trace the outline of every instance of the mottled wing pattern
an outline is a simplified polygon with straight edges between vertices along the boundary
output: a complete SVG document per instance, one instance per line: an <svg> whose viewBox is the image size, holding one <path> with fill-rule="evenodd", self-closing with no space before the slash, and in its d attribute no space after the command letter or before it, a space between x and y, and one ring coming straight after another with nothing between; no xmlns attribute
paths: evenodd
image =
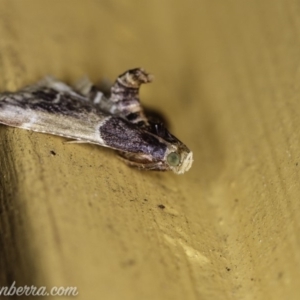
<svg viewBox="0 0 300 300"><path fill-rule="evenodd" d="M0 123L30 130L63 136L78 140L84 140L88 142L97 143L102 145L104 143L99 134L99 128L109 116L105 114L96 106L89 102L86 98L75 92L72 88L65 84L50 77L46 77L45 79L16 93L4 93L0 95Z"/></svg>

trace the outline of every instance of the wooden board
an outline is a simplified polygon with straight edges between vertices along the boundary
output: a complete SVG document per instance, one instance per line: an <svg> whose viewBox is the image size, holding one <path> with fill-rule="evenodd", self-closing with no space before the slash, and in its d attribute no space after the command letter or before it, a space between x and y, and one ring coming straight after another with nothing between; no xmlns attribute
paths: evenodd
<svg viewBox="0 0 300 300"><path fill-rule="evenodd" d="M0 200L1 286L9 286L15 281L17 286L29 285L53 287L77 286L79 294L76 299L281 299L300 299L300 186L299 182L300 74L300 8L297 0L225 1L125 1L29 0L25 1L1 0L0 5L0 90L15 90L50 74L71 83L86 74L95 81L105 78L112 80L126 69L141 66L155 75L155 82L142 88L143 103L164 113L170 122L172 131L193 150L195 160L192 170L181 176L169 173L142 172L126 167L111 150L91 145L68 144L61 138L0 126Z"/></svg>

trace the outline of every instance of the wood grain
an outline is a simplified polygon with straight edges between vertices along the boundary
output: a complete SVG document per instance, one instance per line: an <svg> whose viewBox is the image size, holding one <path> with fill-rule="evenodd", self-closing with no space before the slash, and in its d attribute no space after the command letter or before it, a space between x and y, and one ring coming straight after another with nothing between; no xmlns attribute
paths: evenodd
<svg viewBox="0 0 300 300"><path fill-rule="evenodd" d="M1 0L0 5L0 90L15 90L48 74L72 83L85 74L95 81L105 78L112 80L126 69L141 66L155 75L155 82L142 88L143 103L164 113L168 118L173 132L193 150L195 161L192 170L181 176L168 173L142 172L127 167L110 151L97 146L68 144L61 138L0 126L0 200L1 286L8 286L15 280L17 285L56 286L77 286L80 299L299 299L300 261L300 189L299 178L300 158L299 119L300 63L300 7L298 1L269 0L184 1L99 1Z"/></svg>

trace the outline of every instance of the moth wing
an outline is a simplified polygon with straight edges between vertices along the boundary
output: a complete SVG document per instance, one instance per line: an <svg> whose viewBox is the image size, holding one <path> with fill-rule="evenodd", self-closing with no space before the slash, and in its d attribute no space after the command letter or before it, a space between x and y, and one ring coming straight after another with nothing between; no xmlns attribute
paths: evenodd
<svg viewBox="0 0 300 300"><path fill-rule="evenodd" d="M104 113L84 97L75 92L72 88L65 84L50 77L46 78L34 85L27 87L16 93L4 93L0 95L0 123L7 125L50 134L62 136L77 140L95 143L105 146L103 139L101 138L99 128L110 116Z"/></svg>

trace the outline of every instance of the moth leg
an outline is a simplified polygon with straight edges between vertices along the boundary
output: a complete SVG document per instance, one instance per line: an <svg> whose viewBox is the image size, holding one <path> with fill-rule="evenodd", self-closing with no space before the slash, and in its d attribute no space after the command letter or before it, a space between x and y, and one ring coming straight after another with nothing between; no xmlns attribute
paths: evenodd
<svg viewBox="0 0 300 300"><path fill-rule="evenodd" d="M74 90L68 85L63 82L58 80L55 78L51 76L46 76L35 84L30 86L25 87L23 90L28 91L35 90L43 88L50 88L55 90L56 91L61 92L74 93Z"/></svg>
<svg viewBox="0 0 300 300"><path fill-rule="evenodd" d="M84 77L80 79L76 82L74 86L75 90L79 92L81 94L88 97L90 92L93 86L93 84L87 76L84 76Z"/></svg>
<svg viewBox="0 0 300 300"><path fill-rule="evenodd" d="M141 170L148 170L165 171L167 170L163 164L162 162L152 162L143 158L140 154L136 153L128 153L120 151L117 151L119 158L129 166L132 167L137 168Z"/></svg>
<svg viewBox="0 0 300 300"><path fill-rule="evenodd" d="M110 112L112 108L112 104L109 100L101 90L101 89L90 81L88 77L87 78L86 76L81 79L75 84L74 89L78 92L94 105L98 107L102 111L106 113L111 114Z"/></svg>
<svg viewBox="0 0 300 300"><path fill-rule="evenodd" d="M80 143L84 144L91 143L93 142L89 142L85 140L69 140L71 141L66 141L63 143L68 144L82 144Z"/></svg>
<svg viewBox="0 0 300 300"><path fill-rule="evenodd" d="M111 95L109 99L112 105L111 110L111 114L117 115L125 119L131 123L141 125L148 125L148 121L145 115L142 107L140 103L139 95L139 91L141 84L148 83L153 80L153 76L149 74L144 70L140 68L136 68L127 71L119 76L111 88Z"/></svg>

